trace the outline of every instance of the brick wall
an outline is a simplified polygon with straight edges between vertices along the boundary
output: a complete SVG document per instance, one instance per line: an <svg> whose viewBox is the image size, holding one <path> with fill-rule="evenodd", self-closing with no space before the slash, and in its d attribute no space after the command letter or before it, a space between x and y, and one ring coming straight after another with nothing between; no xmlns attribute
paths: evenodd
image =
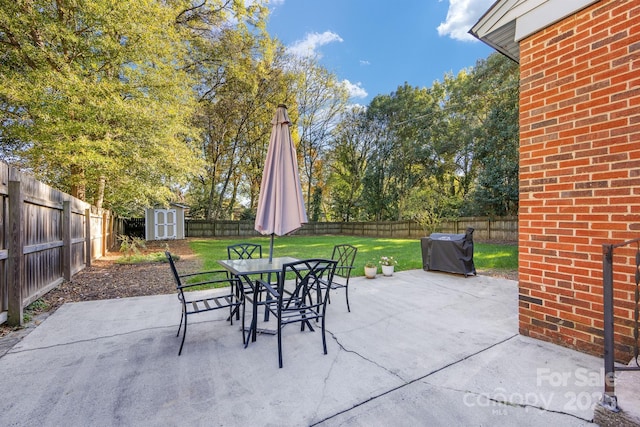
<svg viewBox="0 0 640 427"><path fill-rule="evenodd" d="M640 237L640 1L603 0L521 42L520 147L519 276L520 283L519 310L519 333L598 355L603 355L602 248L603 243L617 243ZM635 266L630 257L635 256L635 247L614 257L617 359L628 361L631 354Z"/></svg>

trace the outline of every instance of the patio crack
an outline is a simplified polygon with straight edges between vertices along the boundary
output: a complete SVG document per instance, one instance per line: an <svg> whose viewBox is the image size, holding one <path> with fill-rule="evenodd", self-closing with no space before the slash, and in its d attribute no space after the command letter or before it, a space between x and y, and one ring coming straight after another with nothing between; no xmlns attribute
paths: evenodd
<svg viewBox="0 0 640 427"><path fill-rule="evenodd" d="M363 359L380 367L395 376L401 379L404 383L396 387L391 388L354 405L346 409L329 416L310 425L311 427L319 425L337 416L348 412L354 409L408 386L423 380L448 368L463 362L468 359L480 354L515 338L519 336L519 334L515 334L503 339L477 351L445 365L415 379L407 381L402 378L388 369L352 350L348 350L343 346L332 332L327 330L339 346L343 350L357 355Z"/></svg>
<svg viewBox="0 0 640 427"><path fill-rule="evenodd" d="M403 377L376 362L353 350L350 350L343 346L335 335L331 331L327 330L327 331L339 346L341 350L350 353L354 354L366 361L384 370L390 374L396 377L402 381L407 381Z"/></svg>
<svg viewBox="0 0 640 427"><path fill-rule="evenodd" d="M15 349L15 346L8 351L6 355L12 354L17 354L33 352L55 348L64 347L77 344L89 343L94 342L98 342L105 339L109 339L117 337L130 335L152 330L168 329L171 328L176 329L172 326L158 326L154 327L150 327L119 333L108 335L104 335L64 342L29 348L20 349Z"/></svg>

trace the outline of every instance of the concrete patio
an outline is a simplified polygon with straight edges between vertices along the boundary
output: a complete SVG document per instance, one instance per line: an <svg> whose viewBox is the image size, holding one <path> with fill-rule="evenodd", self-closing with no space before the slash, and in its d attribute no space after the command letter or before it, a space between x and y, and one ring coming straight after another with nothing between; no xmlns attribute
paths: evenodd
<svg viewBox="0 0 640 427"><path fill-rule="evenodd" d="M294 326L286 327L283 339L284 369L278 369L276 337L262 334L244 350L238 322L229 327L223 313L214 312L192 318L182 356L177 356L180 340L175 336L181 310L175 295L166 295L65 304L0 359L0 386L6 397L0 404L3 426L215 425L226 426L400 426L477 425L510 426L590 425L595 406L603 391L601 359L518 335L517 312L517 282L483 276L470 277L414 270L372 280L354 278L351 285L351 313L347 312L343 294L334 292L327 316L328 354L323 355L320 332L301 332Z"/></svg>

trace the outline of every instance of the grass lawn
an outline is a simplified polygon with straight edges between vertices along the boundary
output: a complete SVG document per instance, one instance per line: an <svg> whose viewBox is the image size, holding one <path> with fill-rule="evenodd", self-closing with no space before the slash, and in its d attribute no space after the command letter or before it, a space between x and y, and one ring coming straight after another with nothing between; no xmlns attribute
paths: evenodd
<svg viewBox="0 0 640 427"><path fill-rule="evenodd" d="M276 236L274 240L274 257L283 256L290 256L301 259L308 258L330 258L334 245L346 243L356 246L358 250L354 265L353 276L364 276L363 266L368 261L374 261L377 265L381 256L392 256L397 260L396 271L415 269L422 269L422 257L420 239L373 238L349 236ZM205 270L219 269L220 267L216 260L227 258L227 245L244 242L262 245L263 257L268 257L270 241L270 237L253 237L255 238L229 239L222 238L195 240L190 241L190 246L203 261ZM489 244L474 242L474 262L476 269L517 270L518 266L518 249L516 245Z"/></svg>

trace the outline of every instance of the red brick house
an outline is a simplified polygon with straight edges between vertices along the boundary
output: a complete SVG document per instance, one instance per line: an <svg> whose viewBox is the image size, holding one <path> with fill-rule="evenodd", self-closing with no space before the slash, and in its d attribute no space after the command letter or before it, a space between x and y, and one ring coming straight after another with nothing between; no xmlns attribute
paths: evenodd
<svg viewBox="0 0 640 427"><path fill-rule="evenodd" d="M498 0L471 30L472 34L520 64L519 327L522 334L600 356L603 352L603 245L640 238L640 0ZM616 359L629 362L635 342L633 337L635 301L636 247L614 254L614 292Z"/></svg>

